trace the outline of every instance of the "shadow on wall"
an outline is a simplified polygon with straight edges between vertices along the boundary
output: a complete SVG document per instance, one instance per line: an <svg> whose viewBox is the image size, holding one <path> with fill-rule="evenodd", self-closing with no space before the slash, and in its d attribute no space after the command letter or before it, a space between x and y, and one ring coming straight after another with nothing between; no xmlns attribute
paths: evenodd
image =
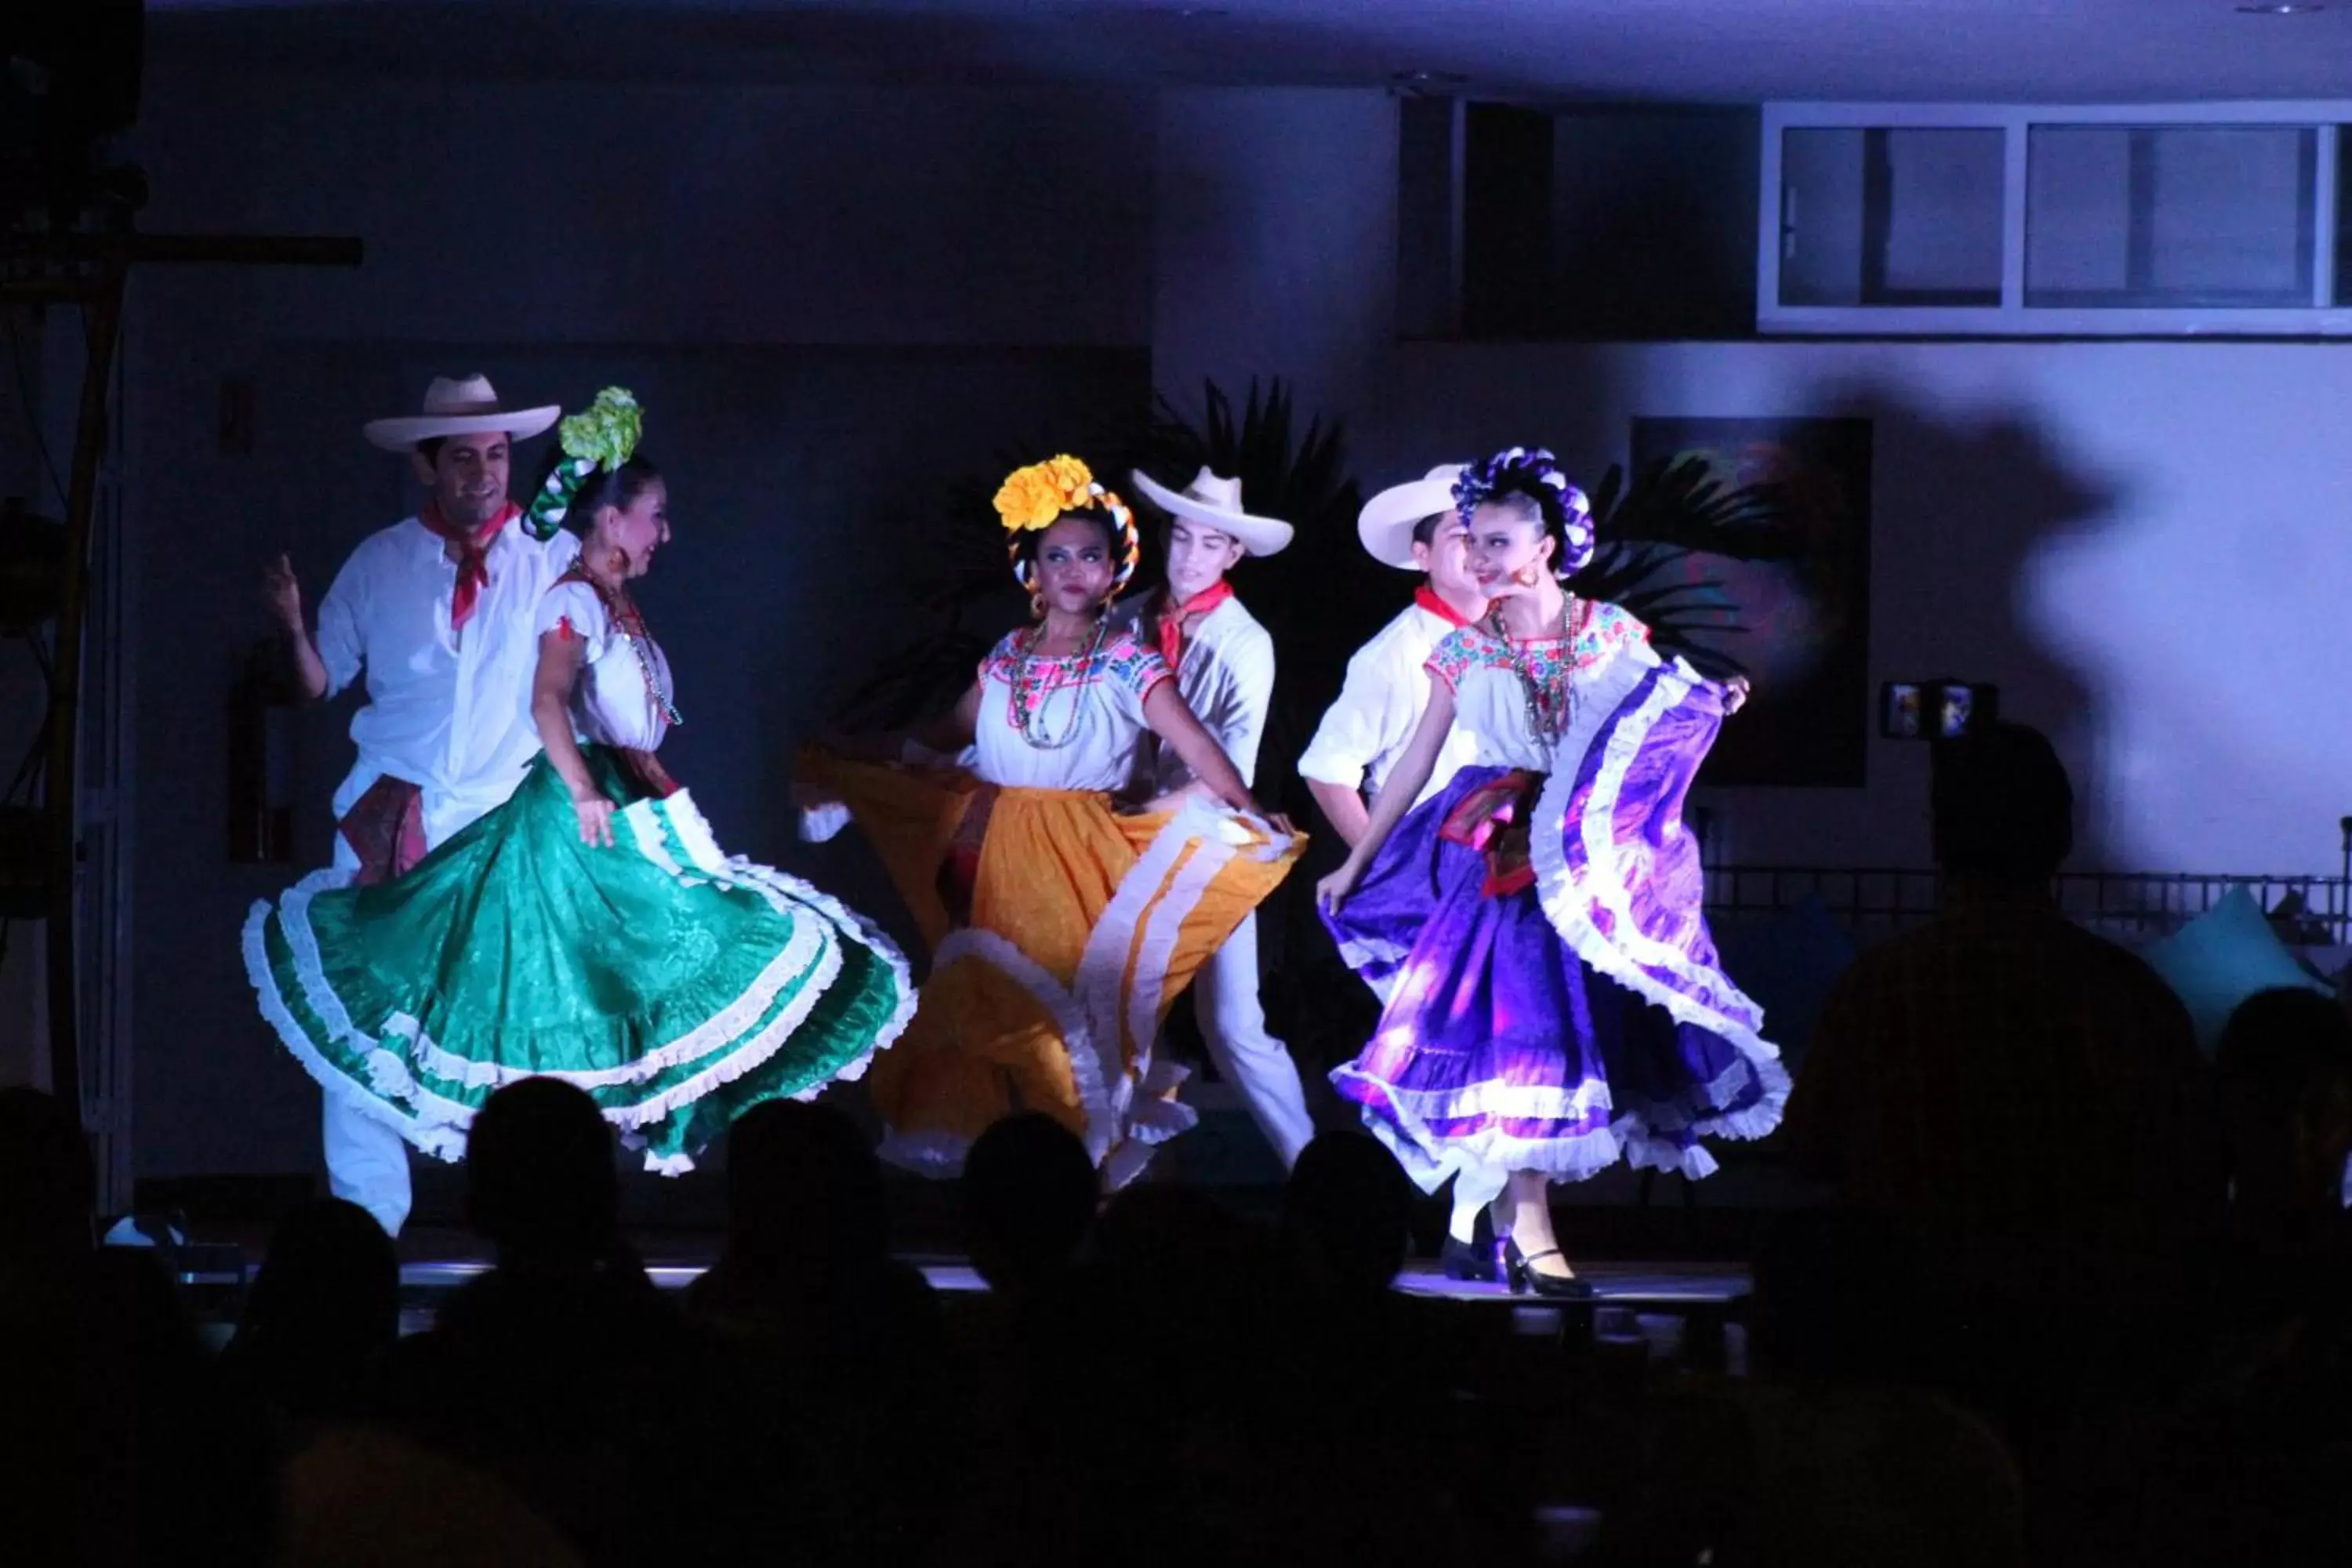
<svg viewBox="0 0 2352 1568"><path fill-rule="evenodd" d="M2116 511L2117 489L2061 452L2038 425L2011 408L1973 414L1933 406L1880 382L1836 386L1804 413L1871 422L1871 590L1867 697L1852 720L1867 733L1865 789L1716 789L1696 798L1731 828L1710 847L1709 860L1836 868L1930 866L1927 744L1880 738L1875 703L1885 679L1951 678L1998 684L2003 715L2048 732L2066 761L2077 793L2075 869L2113 865L2101 805L2098 713L2088 678L2032 623L2028 588L2042 556L2058 542L2105 528ZM1765 1008L1769 1031L1793 1068L1802 1058L1829 989L1855 950L1885 929L1846 930L1824 902L1807 898L1781 910L1716 915L1712 924L1729 972ZM1829 903L1846 896L1842 882L1822 889ZM1741 896L1762 897L1760 883L1743 883ZM1772 721L1760 701L1755 721ZM1868 897L1893 896L1882 883Z"/></svg>
<svg viewBox="0 0 2352 1568"><path fill-rule="evenodd" d="M1957 417L1882 383L1834 388L1822 401L1824 414L1871 421L1874 461L1871 683L1869 790L1880 814L1916 809L1921 826L1916 864L1926 865L1927 746L1877 738L1876 689L1885 679L1946 677L1991 682L2000 687L2002 717L2032 725L2052 736L2074 777L2078 803L2075 869L2110 866L2102 807L2102 725L2087 674L2032 623L2029 585L2041 556L2061 542L2105 530L2116 515L2120 488L2062 452L2035 421L2018 410Z"/></svg>
<svg viewBox="0 0 2352 1568"><path fill-rule="evenodd" d="M1626 459L1634 418L1858 418L1873 426L1868 673L1849 721L1866 735L1864 788L1726 787L1701 777L1692 805L1713 811L1720 832L1710 854L1755 864L1926 866L1927 747L1877 739L1876 689L1887 679L1946 676L1997 682L2008 714L2048 731L2074 776L2079 804L2077 866L2110 864L2107 734L2116 716L2101 710L2095 671L2049 637L2050 608L2034 601L2050 554L2110 533L2130 503L2123 482L2060 444L2034 405L2019 399L1949 391L1904 372L1921 352L1914 345L1771 344L1437 345L1404 352L1362 475L1368 493L1441 460L1485 454L1513 442L1549 445L1581 483ZM2108 605L2084 604L2081 616L2111 614ZM1940 349L1963 369L1972 355ZM1743 637L1726 644L1744 659Z"/></svg>

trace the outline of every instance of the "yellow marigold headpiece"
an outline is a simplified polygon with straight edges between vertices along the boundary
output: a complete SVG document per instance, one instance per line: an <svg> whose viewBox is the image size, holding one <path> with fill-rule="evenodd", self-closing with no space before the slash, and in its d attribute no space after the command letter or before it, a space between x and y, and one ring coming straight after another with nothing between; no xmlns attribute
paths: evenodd
<svg viewBox="0 0 2352 1568"><path fill-rule="evenodd" d="M1034 594L1035 584L1033 563L1022 555L1022 535L1045 530L1068 512L1101 510L1115 522L1122 556L1110 590L1114 596L1130 582L1139 560L1139 539L1130 510L1119 497L1096 481L1086 462L1065 454L1016 469L1004 479L992 502L1008 536L1008 549L1017 581Z"/></svg>
<svg viewBox="0 0 2352 1568"><path fill-rule="evenodd" d="M1045 461L1023 467L1007 477L994 498L994 506L1005 528L1013 531L1038 531L1049 526L1066 511L1092 509L1102 493L1086 463L1076 458L1062 454Z"/></svg>

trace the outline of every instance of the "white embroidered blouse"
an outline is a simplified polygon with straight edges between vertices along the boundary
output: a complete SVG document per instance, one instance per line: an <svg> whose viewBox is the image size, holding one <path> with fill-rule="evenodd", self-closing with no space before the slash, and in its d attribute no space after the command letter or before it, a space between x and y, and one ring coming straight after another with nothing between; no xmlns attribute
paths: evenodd
<svg viewBox="0 0 2352 1568"><path fill-rule="evenodd" d="M655 692L648 688L647 668L665 697L676 691L666 658L650 637L643 637L644 661L629 631L618 624L593 584L574 577L558 583L542 596L536 628L541 635L564 629L583 643L582 668L570 703L575 737L583 742L646 752L656 751L669 728L669 720Z"/></svg>
<svg viewBox="0 0 2352 1568"><path fill-rule="evenodd" d="M971 759L977 775L999 786L1114 793L1128 784L1139 743L1149 729L1143 715L1144 699L1172 673L1160 656L1124 633L1112 633L1094 655L1028 660L1027 688L1032 694L1025 737L1013 711L1015 686L1021 679L1027 630L1017 630L998 643L980 667L981 700Z"/></svg>
<svg viewBox="0 0 2352 1568"><path fill-rule="evenodd" d="M1556 737L1539 735L1529 716L1527 687L1517 667L1523 662L1538 682L1556 681L1567 663L1571 693L1608 662L1622 657L1656 663L1643 623L1612 604L1600 603L1574 638L1556 637L1510 643L1478 626L1454 630L1433 652L1426 665L1431 679L1444 683L1455 696L1454 736L1471 735L1473 754L1467 765L1548 771Z"/></svg>

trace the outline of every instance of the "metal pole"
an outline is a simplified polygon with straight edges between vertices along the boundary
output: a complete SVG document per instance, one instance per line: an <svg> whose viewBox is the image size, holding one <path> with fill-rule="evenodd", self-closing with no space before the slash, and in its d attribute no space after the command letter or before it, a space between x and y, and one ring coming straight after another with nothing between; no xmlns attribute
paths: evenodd
<svg viewBox="0 0 2352 1568"><path fill-rule="evenodd" d="M359 266L362 258L362 243L356 237L215 235L47 234L0 234L0 259L28 260L49 264L96 264L119 279L123 269L133 263L177 263L236 265Z"/></svg>
<svg viewBox="0 0 2352 1568"><path fill-rule="evenodd" d="M49 846L47 962L51 1091L79 1117L82 1114L76 926L79 839L77 768L87 577L100 461L108 440L107 412L125 267L117 261L107 264L83 307L87 352L66 517L66 546L49 702L49 749L44 781Z"/></svg>

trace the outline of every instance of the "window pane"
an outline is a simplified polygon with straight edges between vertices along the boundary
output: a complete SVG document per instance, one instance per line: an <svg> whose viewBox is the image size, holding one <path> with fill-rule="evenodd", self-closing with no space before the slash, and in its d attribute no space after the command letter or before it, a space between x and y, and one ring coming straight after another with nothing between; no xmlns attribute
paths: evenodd
<svg viewBox="0 0 2352 1568"><path fill-rule="evenodd" d="M2352 306L2352 126L2338 126L2337 132L2336 224L2334 280L2334 303L2339 307Z"/></svg>
<svg viewBox="0 0 2352 1568"><path fill-rule="evenodd" d="M1863 216L1863 131L1856 129L1790 129L1783 134L1780 293L1782 305L1851 305L1860 302Z"/></svg>
<svg viewBox="0 0 2352 1568"><path fill-rule="evenodd" d="M2041 125L2029 131L2025 301L2032 306L2115 307L2303 307L2311 305L2316 132L2308 127Z"/></svg>
<svg viewBox="0 0 2352 1568"><path fill-rule="evenodd" d="M1891 300L1908 295L1990 295L1989 300L1927 301L1998 304L2001 276L2003 133L1998 131L1914 129L1885 132L1890 177L1883 294Z"/></svg>
<svg viewBox="0 0 2352 1568"><path fill-rule="evenodd" d="M1792 128L1782 132L1780 302L1785 305L1997 305L2000 300L2002 225L2003 132L1998 129L1886 128Z"/></svg>

